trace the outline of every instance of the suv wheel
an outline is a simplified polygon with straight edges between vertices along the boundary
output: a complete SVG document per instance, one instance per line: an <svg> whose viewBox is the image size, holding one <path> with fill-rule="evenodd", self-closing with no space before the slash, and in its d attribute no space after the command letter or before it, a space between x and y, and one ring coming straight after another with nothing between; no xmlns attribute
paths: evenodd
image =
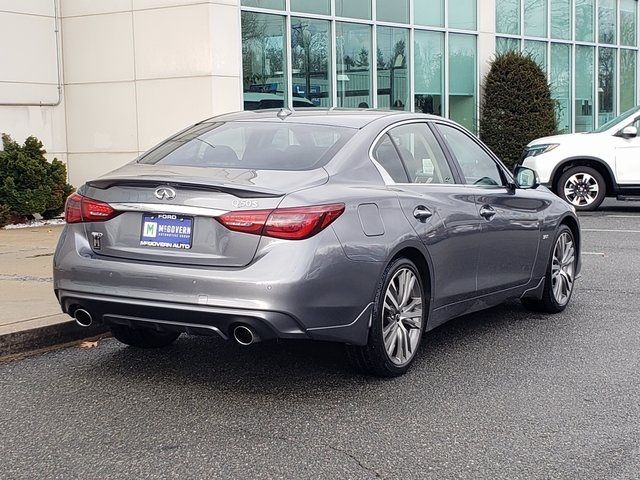
<svg viewBox="0 0 640 480"><path fill-rule="evenodd" d="M180 336L180 332L160 332L145 328L133 328L123 325L112 325L110 328L112 335L119 341L127 345L139 348L159 348L167 346L171 344Z"/></svg>
<svg viewBox="0 0 640 480"><path fill-rule="evenodd" d="M604 200L606 193L606 184L602 175L596 170L590 167L582 166L577 166L569 169L561 176L556 186L556 191L559 196L572 205L579 211L588 211L596 209Z"/></svg>
<svg viewBox="0 0 640 480"><path fill-rule="evenodd" d="M371 327L369 331L368 345L362 346L347 346L348 355L353 364L364 372L384 377L394 377L404 374L409 368L421 343L426 321L423 283L420 275L414 263L404 257L393 261L385 270L376 291Z"/></svg>

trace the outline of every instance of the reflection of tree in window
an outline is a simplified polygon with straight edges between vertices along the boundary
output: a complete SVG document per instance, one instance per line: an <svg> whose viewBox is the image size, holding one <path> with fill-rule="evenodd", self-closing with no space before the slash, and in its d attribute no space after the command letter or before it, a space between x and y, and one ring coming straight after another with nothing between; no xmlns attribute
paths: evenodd
<svg viewBox="0 0 640 480"><path fill-rule="evenodd" d="M294 97L305 97L316 105L331 106L329 66L329 21L292 18L291 26L292 60L293 90Z"/></svg>

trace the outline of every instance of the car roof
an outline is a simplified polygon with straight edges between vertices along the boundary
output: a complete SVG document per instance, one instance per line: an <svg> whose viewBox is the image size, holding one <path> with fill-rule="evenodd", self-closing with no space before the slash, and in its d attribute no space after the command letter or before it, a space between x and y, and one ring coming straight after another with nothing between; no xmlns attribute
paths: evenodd
<svg viewBox="0 0 640 480"><path fill-rule="evenodd" d="M245 111L225 114L207 119L202 123L217 122L246 121L277 122L309 124L346 127L359 129L376 120L386 118L391 122L417 118L430 119L443 119L436 116L399 111L375 109L317 108L276 109ZM277 115L283 111L286 115L281 114Z"/></svg>

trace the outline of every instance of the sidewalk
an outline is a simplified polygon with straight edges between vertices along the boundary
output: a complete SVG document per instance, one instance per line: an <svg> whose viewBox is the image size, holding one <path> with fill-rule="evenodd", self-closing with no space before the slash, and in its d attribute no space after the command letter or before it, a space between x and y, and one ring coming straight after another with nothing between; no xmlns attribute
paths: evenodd
<svg viewBox="0 0 640 480"><path fill-rule="evenodd" d="M16 353L30 349L42 348L83 338L98 333L94 330L85 330L78 327L70 317L62 313L53 292L52 279L52 260L54 250L63 226L45 226L44 227L4 230L0 230L0 356Z"/></svg>

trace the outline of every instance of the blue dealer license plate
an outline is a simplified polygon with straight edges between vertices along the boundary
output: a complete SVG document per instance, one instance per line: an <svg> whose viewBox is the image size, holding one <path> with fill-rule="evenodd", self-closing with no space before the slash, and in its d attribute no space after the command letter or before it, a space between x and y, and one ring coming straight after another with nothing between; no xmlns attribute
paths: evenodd
<svg viewBox="0 0 640 480"><path fill-rule="evenodd" d="M180 249L190 249L192 245L193 229L193 218L169 214L144 214L142 221L142 230L140 240L140 246Z"/></svg>

